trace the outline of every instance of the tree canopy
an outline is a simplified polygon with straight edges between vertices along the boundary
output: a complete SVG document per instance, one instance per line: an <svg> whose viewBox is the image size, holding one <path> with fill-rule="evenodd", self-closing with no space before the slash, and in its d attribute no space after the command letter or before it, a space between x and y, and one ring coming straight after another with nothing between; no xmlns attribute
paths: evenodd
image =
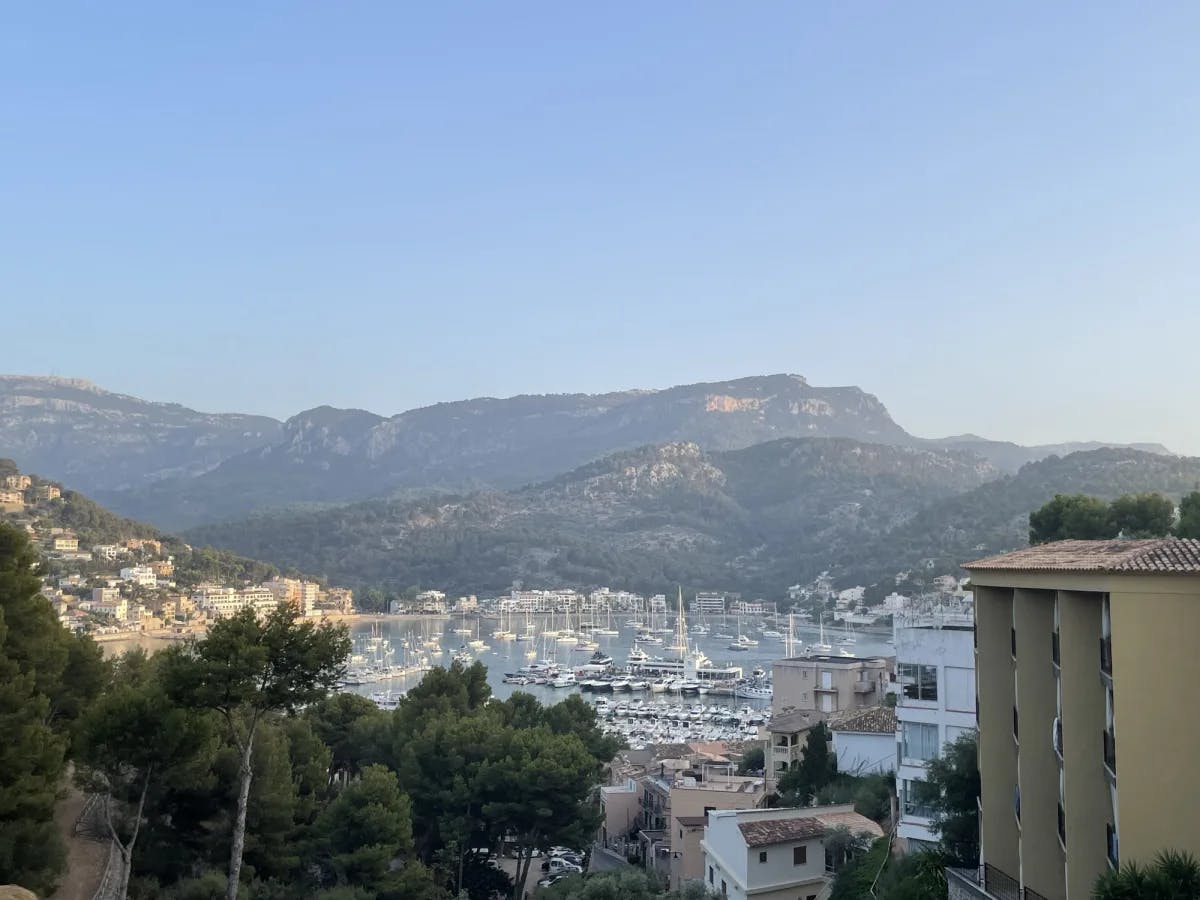
<svg viewBox="0 0 1200 900"><path fill-rule="evenodd" d="M979 845L978 801L982 787L978 765L978 734L969 730L954 741L945 745L942 754L927 763L926 779L915 783L917 798L934 809L931 829L939 836L942 853L949 859L965 866L978 865Z"/></svg>
<svg viewBox="0 0 1200 900"><path fill-rule="evenodd" d="M1030 514L1029 542L1035 544L1065 539L1109 539L1118 537L1141 538L1166 536L1172 533L1175 516L1174 504L1161 494L1145 492L1120 496L1110 502L1084 494L1056 494L1052 500ZM1189 510L1196 508L1197 512L1189 513L1188 529L1196 516L1196 524L1200 526L1200 491L1194 500L1183 498Z"/></svg>

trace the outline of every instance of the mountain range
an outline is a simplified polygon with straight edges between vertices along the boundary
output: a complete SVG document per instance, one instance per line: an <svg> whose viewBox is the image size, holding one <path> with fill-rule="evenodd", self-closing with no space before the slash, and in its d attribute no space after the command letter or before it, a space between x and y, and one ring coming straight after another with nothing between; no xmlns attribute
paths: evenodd
<svg viewBox="0 0 1200 900"><path fill-rule="evenodd" d="M154 403L105 391L83 380L26 376L0 376L0 454L13 457L24 469L68 482L122 514L173 529L242 518L254 513L296 506L336 504L383 497L412 497L435 492L505 491L543 482L608 455L648 445L691 443L706 452L722 453L784 438L843 438L900 448L963 452L1003 472L1013 472L1027 462L1102 445L1081 444L1029 447L967 435L942 439L917 438L898 425L878 399L856 387L816 387L798 375L768 375L654 390L473 399L419 408L388 417L365 411L317 407L282 422L262 416L200 413L175 404ZM1137 449L1166 454L1160 445L1137 445Z"/></svg>
<svg viewBox="0 0 1200 900"><path fill-rule="evenodd" d="M285 566L302 566L339 583L403 590L411 586L434 586L459 593L506 590L510 585L606 585L643 591L712 588L778 598L786 586L829 570L840 583L895 587L894 575L910 571L917 580L957 571L963 561L1025 544L1029 513L1061 491L1079 491L1109 498L1130 492L1159 491L1176 499L1200 483L1200 460L1115 448L1084 451L1027 464L1009 475L972 453L888 446L840 438L779 439L735 451L705 452L693 443L673 443L617 453L540 484L507 491L374 500L324 509L275 513L189 530L187 538Z"/></svg>

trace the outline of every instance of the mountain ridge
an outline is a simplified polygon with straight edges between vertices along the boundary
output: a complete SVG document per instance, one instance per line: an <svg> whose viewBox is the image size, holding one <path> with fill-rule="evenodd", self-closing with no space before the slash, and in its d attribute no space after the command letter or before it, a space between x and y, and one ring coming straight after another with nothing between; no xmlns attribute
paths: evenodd
<svg viewBox="0 0 1200 900"><path fill-rule="evenodd" d="M1058 492L1082 491L1112 498L1126 492L1161 491L1176 500L1200 481L1200 458L1166 457L1125 448L1086 451L1027 464L1015 474L1005 474L973 454L865 443L843 438L787 438L736 451L706 452L694 444L676 443L623 451L538 484L512 490L438 495L415 499L376 499L330 509L268 514L185 532L189 537L284 566L303 562L324 577L358 587L380 585L399 591L416 584L460 593L507 590L511 585L590 587L600 585L655 592L679 583L688 588L733 591L779 599L786 586L830 570L840 584L892 585L895 574L910 571L917 580L958 571L964 560L1025 545L1029 513Z"/></svg>
<svg viewBox="0 0 1200 900"><path fill-rule="evenodd" d="M0 452L15 457L24 467L68 480L120 513L170 529L235 518L266 509L351 502L388 495L487 489L505 490L542 481L619 450L686 440L717 453L788 437L843 437L875 443L973 452L1008 472L1073 444L1030 447L968 436L940 439L917 438L894 421L879 398L855 386L816 387L800 374L771 374L653 389L633 389L596 394L533 394L443 402L384 416L365 410L317 406L280 422L268 417L204 413L109 392L85 380L40 376L0 376Z"/></svg>

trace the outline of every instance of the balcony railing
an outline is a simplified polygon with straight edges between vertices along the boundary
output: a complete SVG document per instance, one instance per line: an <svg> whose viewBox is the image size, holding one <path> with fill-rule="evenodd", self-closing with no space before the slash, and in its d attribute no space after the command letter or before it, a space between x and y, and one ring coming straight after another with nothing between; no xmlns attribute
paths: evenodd
<svg viewBox="0 0 1200 900"><path fill-rule="evenodd" d="M1057 818L1058 836L1064 847L1066 843L1065 822L1065 811L1063 806L1060 802L1057 806Z"/></svg>
<svg viewBox="0 0 1200 900"><path fill-rule="evenodd" d="M1028 887L1022 888L1018 881L990 864L977 868L964 868L952 867L947 870L947 876L959 886L966 889L971 895L988 900L1048 900L1043 895Z"/></svg>
<svg viewBox="0 0 1200 900"><path fill-rule="evenodd" d="M991 864L985 864L983 868L983 888L997 900L1024 900L1021 886L1018 880L1008 875Z"/></svg>
<svg viewBox="0 0 1200 900"><path fill-rule="evenodd" d="M856 694L866 694L875 690L875 683L872 681L858 681L853 684L853 692Z"/></svg>
<svg viewBox="0 0 1200 900"><path fill-rule="evenodd" d="M1051 638L1052 652L1052 660L1055 666L1061 665L1060 654L1060 635L1058 631L1054 631Z"/></svg>
<svg viewBox="0 0 1200 900"><path fill-rule="evenodd" d="M1112 654L1111 637L1105 637L1100 639L1100 667L1102 672L1110 677L1112 676Z"/></svg>
<svg viewBox="0 0 1200 900"><path fill-rule="evenodd" d="M1103 733L1103 747L1104 761L1105 765L1111 774L1115 777L1117 773L1115 742L1115 737L1110 731L1106 730Z"/></svg>

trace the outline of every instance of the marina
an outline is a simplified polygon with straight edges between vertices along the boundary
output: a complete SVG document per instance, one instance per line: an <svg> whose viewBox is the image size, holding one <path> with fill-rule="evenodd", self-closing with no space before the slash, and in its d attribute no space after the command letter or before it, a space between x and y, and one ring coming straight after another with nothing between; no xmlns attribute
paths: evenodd
<svg viewBox="0 0 1200 900"><path fill-rule="evenodd" d="M493 617L483 616L380 617L352 625L353 653L344 688L370 698L382 708L389 709L434 666L481 661L487 668L492 695L503 699L520 690L531 694L548 705L576 692L594 705L604 730L619 734L633 747L700 740L741 740L754 737L771 716L771 666L776 659L822 652L836 637L827 626L768 616L739 622L724 616L702 617L689 627L686 617L677 613L666 622L652 624L639 618L572 627L570 615L557 614ZM843 644L834 652L844 656L885 656L894 654L889 632L855 632L853 653Z"/></svg>

